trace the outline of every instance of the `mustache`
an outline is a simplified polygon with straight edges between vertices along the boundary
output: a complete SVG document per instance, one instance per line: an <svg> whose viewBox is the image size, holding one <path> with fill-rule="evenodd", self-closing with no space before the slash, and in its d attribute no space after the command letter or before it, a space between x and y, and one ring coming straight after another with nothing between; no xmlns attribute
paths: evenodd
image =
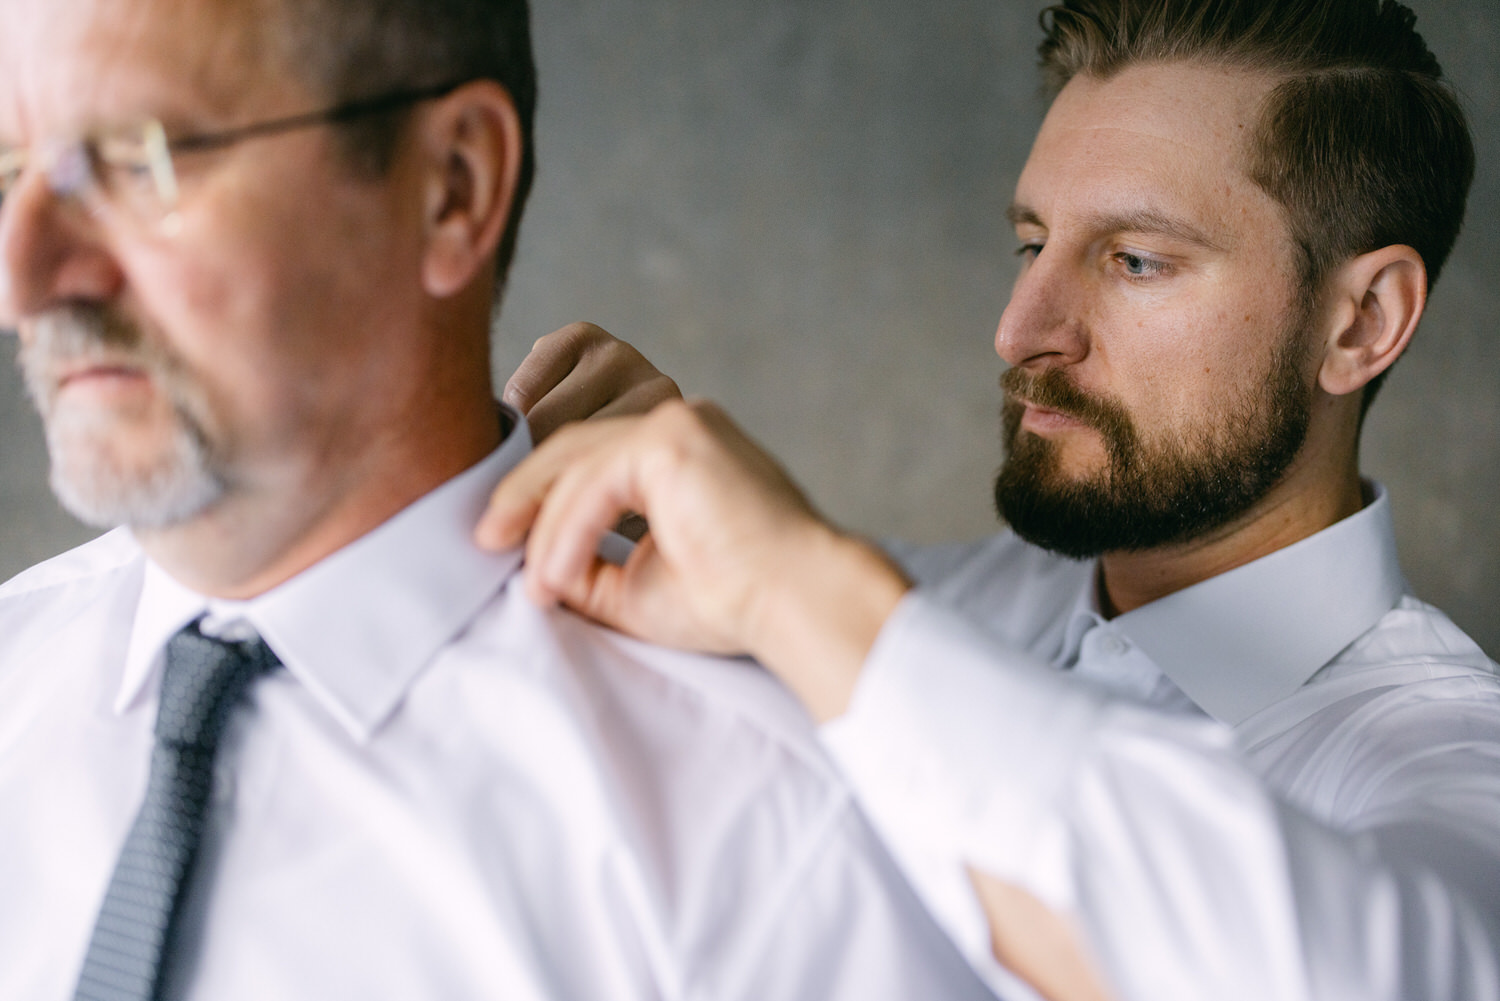
<svg viewBox="0 0 1500 1001"><path fill-rule="evenodd" d="M1134 464L1139 438L1138 429L1125 407L1111 398L1092 395L1075 386L1059 368L1049 368L1032 372L1013 367L1001 375L1000 385L1006 396L1002 411L1003 434L1008 448L1016 448L1025 403L1056 411L1079 421L1099 432L1111 460L1111 467L1117 475L1127 470Z"/></svg>
<svg viewBox="0 0 1500 1001"><path fill-rule="evenodd" d="M1059 368L1048 368L1038 372L1027 371L1014 366L1003 373L999 384L1009 403L1018 405L1022 402L1061 413L1096 428L1114 427L1127 419L1118 404L1089 394L1075 386Z"/></svg>
<svg viewBox="0 0 1500 1001"><path fill-rule="evenodd" d="M72 360L91 357L107 351L112 354L139 353L144 342L138 325L107 306L79 303L58 307L34 318L29 326L33 351L61 360Z"/></svg>
<svg viewBox="0 0 1500 1001"><path fill-rule="evenodd" d="M59 373L65 366L95 362L124 365L158 371L162 370L162 359L148 346L138 325L117 311L106 306L81 303L61 306L30 319L17 359L29 392L37 404L44 405L55 394Z"/></svg>

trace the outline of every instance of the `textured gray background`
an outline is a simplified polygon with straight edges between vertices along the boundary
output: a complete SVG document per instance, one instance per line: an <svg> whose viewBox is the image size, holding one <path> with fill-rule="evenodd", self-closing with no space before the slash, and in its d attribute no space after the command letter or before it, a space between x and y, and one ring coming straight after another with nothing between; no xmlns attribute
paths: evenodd
<svg viewBox="0 0 1500 1001"><path fill-rule="evenodd" d="M1013 240L1002 214L1041 114L1033 67L1038 3L1003 0L724 0L533 0L542 84L539 175L504 316L497 372L503 378L536 336L573 319L590 319L633 341L691 392L718 398L785 461L825 511L860 531L930 540L970 537L993 530L988 485L997 462L998 362L991 341L1014 272ZM1371 415L1365 442L1366 469L1391 487L1406 570L1418 593L1443 607L1493 653L1500 652L1500 519L1492 510L1500 451L1500 341L1485 332L1500 311L1500 73L1500 6L1493 0L1412 2L1429 42L1467 99L1481 158L1467 225L1420 333ZM46 493L40 432L9 366L1 366L0 577L89 535L57 510Z"/></svg>

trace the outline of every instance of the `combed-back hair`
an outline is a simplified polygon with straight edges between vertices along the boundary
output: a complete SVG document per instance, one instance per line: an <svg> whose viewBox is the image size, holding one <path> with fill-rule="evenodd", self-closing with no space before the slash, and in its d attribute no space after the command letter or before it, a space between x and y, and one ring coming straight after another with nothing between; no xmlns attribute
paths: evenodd
<svg viewBox="0 0 1500 1001"><path fill-rule="evenodd" d="M497 254L497 274L502 283L514 253L522 212L535 172L533 131L537 88L527 0L275 0L281 36L279 40L290 66L331 103L372 97L386 93L480 79L495 80L509 92L521 123L523 150L515 196ZM406 114L400 110L341 125L343 145L352 165L376 177L388 171Z"/></svg>
<svg viewBox="0 0 1500 1001"><path fill-rule="evenodd" d="M1054 95L1076 74L1105 79L1132 65L1198 62L1267 75L1273 81L1248 151L1247 174L1281 206L1302 254L1301 273L1305 293L1314 295L1331 269L1357 255L1393 244L1410 245L1423 259L1430 284L1435 283L1460 230L1474 169L1474 147L1464 113L1438 62L1415 29L1415 13L1395 0L1067 0L1041 13L1045 37L1039 49L1045 84ZM1383 381L1384 372L1365 391L1366 408Z"/></svg>

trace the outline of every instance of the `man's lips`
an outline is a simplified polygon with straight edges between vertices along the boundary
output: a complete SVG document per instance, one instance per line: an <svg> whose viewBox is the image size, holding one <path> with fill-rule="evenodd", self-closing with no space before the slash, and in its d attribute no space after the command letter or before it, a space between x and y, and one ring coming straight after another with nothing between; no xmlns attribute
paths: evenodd
<svg viewBox="0 0 1500 1001"><path fill-rule="evenodd" d="M140 366L118 361L95 360L86 362L69 363L59 367L52 381L58 395L67 392L81 392L111 394L138 390L151 382L146 370Z"/></svg>
<svg viewBox="0 0 1500 1001"><path fill-rule="evenodd" d="M1024 408L1020 426L1026 430L1042 434L1085 428L1090 426L1078 418L1059 411L1026 401L1020 400Z"/></svg>

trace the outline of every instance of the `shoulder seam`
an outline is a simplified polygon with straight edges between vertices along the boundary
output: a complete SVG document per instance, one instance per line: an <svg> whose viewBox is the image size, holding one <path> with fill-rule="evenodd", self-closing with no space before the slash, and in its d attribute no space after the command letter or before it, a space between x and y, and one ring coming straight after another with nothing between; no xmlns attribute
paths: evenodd
<svg viewBox="0 0 1500 1001"><path fill-rule="evenodd" d="M0 603L34 596L55 589L70 586L86 580L101 578L122 569L138 557L140 553L127 553L98 565L75 567L54 576L43 571L54 563L63 561L86 548L98 545L111 533L106 534L27 568L8 580L0 584Z"/></svg>

